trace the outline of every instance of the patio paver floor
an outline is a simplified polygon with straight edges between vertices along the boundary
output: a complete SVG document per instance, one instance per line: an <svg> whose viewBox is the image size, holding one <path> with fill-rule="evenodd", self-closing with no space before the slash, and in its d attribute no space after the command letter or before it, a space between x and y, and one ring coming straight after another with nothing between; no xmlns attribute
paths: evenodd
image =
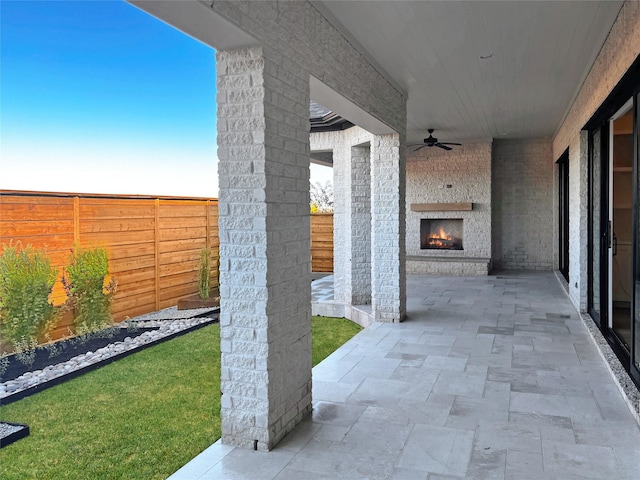
<svg viewBox="0 0 640 480"><path fill-rule="evenodd" d="M489 277L450 277L408 276L407 320L400 324L375 324L361 332L313 369L313 415L298 426L271 452L258 452L216 443L169 478L178 479L417 479L430 480L483 479L517 480L640 479L640 428L583 323L552 272L511 272ZM330 300L328 276L314 290L315 300L321 295Z"/></svg>

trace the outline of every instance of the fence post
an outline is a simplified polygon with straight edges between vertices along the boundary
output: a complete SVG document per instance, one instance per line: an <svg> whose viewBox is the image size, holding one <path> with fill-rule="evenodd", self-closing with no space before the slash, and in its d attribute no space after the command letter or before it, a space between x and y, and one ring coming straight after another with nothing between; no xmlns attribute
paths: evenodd
<svg viewBox="0 0 640 480"><path fill-rule="evenodd" d="M80 219L79 204L80 200L78 196L75 196L73 201L74 209L74 215L73 219L74 225L74 246L79 245L80 237Z"/></svg>
<svg viewBox="0 0 640 480"><path fill-rule="evenodd" d="M155 263L155 288L154 292L155 296L155 307L156 311L160 309L160 263L159 248L160 240L159 229L160 231L159 224L160 213L159 211L160 203L160 199L156 197L155 202L155 210L154 233L154 241Z"/></svg>

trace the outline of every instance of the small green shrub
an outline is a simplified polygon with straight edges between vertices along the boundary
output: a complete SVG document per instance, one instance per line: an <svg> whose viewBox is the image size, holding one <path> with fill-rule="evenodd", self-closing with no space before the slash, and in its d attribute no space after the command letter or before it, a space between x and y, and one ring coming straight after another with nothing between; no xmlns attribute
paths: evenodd
<svg viewBox="0 0 640 480"><path fill-rule="evenodd" d="M211 253L210 248L206 247L201 250L201 255L199 267L199 294L200 298L205 299L210 298L210 261Z"/></svg>
<svg viewBox="0 0 640 480"><path fill-rule="evenodd" d="M112 297L116 290L116 282L112 277L106 284L105 282L109 277L107 252L105 248L99 247L83 248L76 246L72 252L62 281L68 297L68 301L75 310L74 325L77 334L82 335L104 329L112 323L112 317L110 311Z"/></svg>
<svg viewBox="0 0 640 480"><path fill-rule="evenodd" d="M57 270L51 266L50 261L44 252L29 245L22 249L19 244L6 246L0 258L0 327L2 338L19 350L19 345L32 344L51 327L55 317L55 309L49 298L56 279Z"/></svg>

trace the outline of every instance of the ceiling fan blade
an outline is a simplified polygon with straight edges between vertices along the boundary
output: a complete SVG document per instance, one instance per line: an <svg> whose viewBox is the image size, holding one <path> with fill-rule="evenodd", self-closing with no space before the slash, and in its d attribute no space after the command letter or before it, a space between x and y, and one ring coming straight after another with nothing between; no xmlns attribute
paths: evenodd
<svg viewBox="0 0 640 480"><path fill-rule="evenodd" d="M437 143L434 145L445 150L452 150L452 148L444 144L440 143Z"/></svg>
<svg viewBox="0 0 640 480"><path fill-rule="evenodd" d="M418 143L414 144L407 144L406 147L422 146L426 145L423 143Z"/></svg>
<svg viewBox="0 0 640 480"><path fill-rule="evenodd" d="M442 145L447 145L462 146L462 144L461 143L447 142L437 142Z"/></svg>
<svg viewBox="0 0 640 480"><path fill-rule="evenodd" d="M414 150L414 152L421 150L421 149L426 147L427 146L429 145L423 144L421 146Z"/></svg>

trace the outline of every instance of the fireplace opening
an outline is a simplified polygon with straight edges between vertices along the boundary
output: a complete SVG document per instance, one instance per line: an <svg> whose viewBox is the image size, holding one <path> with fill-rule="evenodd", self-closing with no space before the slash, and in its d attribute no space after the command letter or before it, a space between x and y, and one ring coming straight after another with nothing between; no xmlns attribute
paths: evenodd
<svg viewBox="0 0 640 480"><path fill-rule="evenodd" d="M421 219L420 228L420 249L455 250L463 250L463 219Z"/></svg>

